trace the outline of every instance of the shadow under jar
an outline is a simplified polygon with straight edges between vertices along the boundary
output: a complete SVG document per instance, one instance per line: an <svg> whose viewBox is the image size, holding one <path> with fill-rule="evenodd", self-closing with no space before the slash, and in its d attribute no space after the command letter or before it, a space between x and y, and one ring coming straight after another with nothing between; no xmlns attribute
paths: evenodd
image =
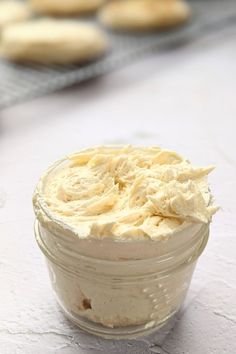
<svg viewBox="0 0 236 354"><path fill-rule="evenodd" d="M59 225L53 231L47 228L47 224L42 225L38 220L35 225L35 235L39 246L46 257L51 282L57 300L66 316L81 328L93 334L108 338L132 338L150 333L165 324L179 309L186 295L198 257L202 252L207 242L209 233L209 225L203 225L199 228L191 227L171 237L165 242L151 242L147 244L143 241L129 244L122 242L91 240L81 240L67 229L63 231ZM122 259L121 255L127 254L127 250L133 254L141 248L147 256L151 247L151 254L156 253L155 257L143 259ZM90 249L95 249L97 257L91 255ZM112 260L114 253L120 260Z"/></svg>

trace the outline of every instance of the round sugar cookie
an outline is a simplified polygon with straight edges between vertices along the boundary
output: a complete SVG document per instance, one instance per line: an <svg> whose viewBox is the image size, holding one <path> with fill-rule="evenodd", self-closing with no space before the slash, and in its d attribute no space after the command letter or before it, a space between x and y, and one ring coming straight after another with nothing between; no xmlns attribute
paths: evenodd
<svg viewBox="0 0 236 354"><path fill-rule="evenodd" d="M9 0L4 0L0 1L0 31L5 26L11 23L17 22L19 21L23 21L30 17L31 13L29 7L24 3L19 1Z"/></svg>
<svg viewBox="0 0 236 354"><path fill-rule="evenodd" d="M175 26L185 22L190 17L190 6L183 0L112 0L105 5L99 12L99 19L107 27L117 30L137 30L137 31L167 28Z"/></svg>
<svg viewBox="0 0 236 354"><path fill-rule="evenodd" d="M83 14L95 11L103 4L104 0L30 0L31 7L36 11L45 14L59 16L71 16L76 15Z"/></svg>
<svg viewBox="0 0 236 354"><path fill-rule="evenodd" d="M2 33L1 44L1 52L4 57L11 60L21 62L30 62L46 64L60 64L79 63L99 57L106 51L108 43L106 37L99 29L92 25L73 21L59 20L41 19L39 20L33 20L18 24L10 25L5 28Z"/></svg>

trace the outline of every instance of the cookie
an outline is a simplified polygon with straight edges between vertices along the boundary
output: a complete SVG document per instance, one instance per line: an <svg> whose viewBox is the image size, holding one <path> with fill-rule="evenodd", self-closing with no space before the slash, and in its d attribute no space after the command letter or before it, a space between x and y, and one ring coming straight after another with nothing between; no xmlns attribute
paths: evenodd
<svg viewBox="0 0 236 354"><path fill-rule="evenodd" d="M2 33L1 48L1 52L4 57L11 60L21 62L31 62L45 64L60 64L79 63L96 58L104 54L107 47L107 40L103 33L93 25L73 21L59 20L41 19L39 20L33 20L18 24L10 25L5 28Z"/></svg>
<svg viewBox="0 0 236 354"><path fill-rule="evenodd" d="M25 4L19 1L9 0L10 1L4 0L0 2L0 30L5 26L11 23L12 23L25 20L29 17L30 17L30 11L29 7Z"/></svg>
<svg viewBox="0 0 236 354"><path fill-rule="evenodd" d="M187 3L183 0L112 0L105 5L99 12L99 19L107 27L117 30L147 30L167 28L176 26L186 21L190 15L190 9Z"/></svg>
<svg viewBox="0 0 236 354"><path fill-rule="evenodd" d="M67 16L83 14L95 11L103 4L104 0L30 0L31 5L34 10L41 13L50 15L61 16Z"/></svg>

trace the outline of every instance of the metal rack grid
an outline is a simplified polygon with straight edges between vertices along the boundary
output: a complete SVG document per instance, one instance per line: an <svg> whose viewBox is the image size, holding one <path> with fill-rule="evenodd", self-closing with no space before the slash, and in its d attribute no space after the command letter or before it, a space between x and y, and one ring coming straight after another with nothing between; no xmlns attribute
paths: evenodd
<svg viewBox="0 0 236 354"><path fill-rule="evenodd" d="M230 25L236 24L236 0L189 0L191 6L193 11L193 16L190 22L185 26L164 32L145 34L132 35L107 32L111 42L111 47L108 55L94 62L81 66L75 65L65 66L50 66L50 67L35 65L28 66L10 63L0 59L0 109L20 102L58 90L102 75L125 65L132 61L137 60L148 53L155 50L160 50L179 44L184 44L211 31L216 31Z"/></svg>

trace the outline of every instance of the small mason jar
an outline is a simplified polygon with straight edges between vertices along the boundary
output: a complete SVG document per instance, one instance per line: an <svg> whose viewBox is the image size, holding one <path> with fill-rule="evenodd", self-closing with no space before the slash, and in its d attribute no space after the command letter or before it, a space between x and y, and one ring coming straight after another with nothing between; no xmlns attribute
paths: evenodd
<svg viewBox="0 0 236 354"><path fill-rule="evenodd" d="M53 178L54 172L68 162L64 160L54 165L47 173L38 185L34 199L34 205L36 214L35 231L36 240L46 258L52 286L57 300L65 315L79 327L93 334L108 338L132 338L148 334L165 324L179 309L186 295L197 260L204 249L209 235L209 224L192 224L173 234L165 241L142 240L132 241L114 241L107 237L101 240L92 238L83 239L78 236L73 228L62 223L49 209L43 199L43 191L48 179Z"/></svg>

